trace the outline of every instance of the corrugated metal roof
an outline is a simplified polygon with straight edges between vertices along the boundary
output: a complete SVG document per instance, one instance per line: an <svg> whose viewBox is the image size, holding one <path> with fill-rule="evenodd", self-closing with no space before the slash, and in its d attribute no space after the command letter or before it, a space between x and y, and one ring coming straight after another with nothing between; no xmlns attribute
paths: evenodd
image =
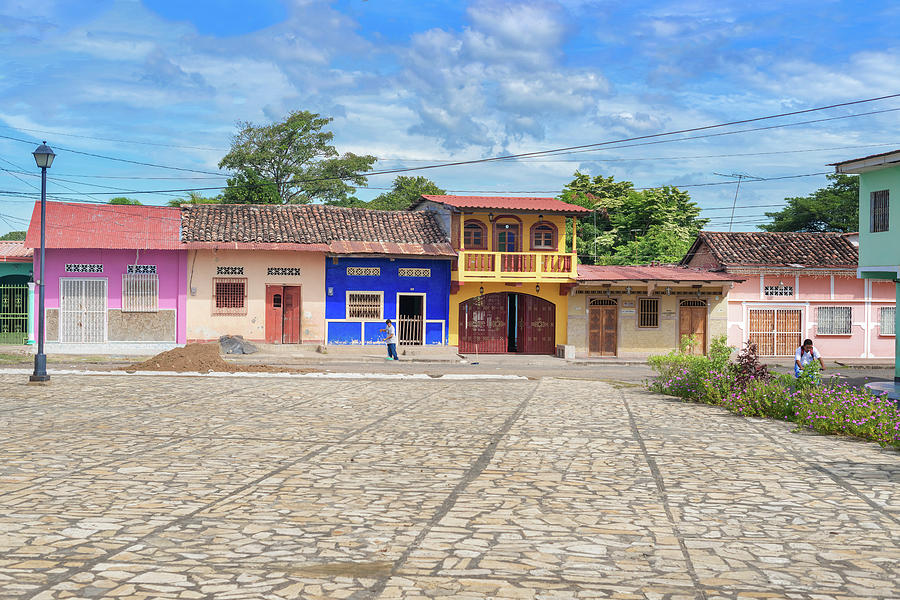
<svg viewBox="0 0 900 600"><path fill-rule="evenodd" d="M34 251L30 248L26 248L23 241L0 241L0 261L7 262L31 262Z"/></svg>
<svg viewBox="0 0 900 600"><path fill-rule="evenodd" d="M578 265L578 282L635 280L646 281L709 281L713 282L730 281L743 281L742 277L731 275L725 273L683 268L674 266L629 266L607 265Z"/></svg>
<svg viewBox="0 0 900 600"><path fill-rule="evenodd" d="M182 249L179 238L180 222L180 208L149 206L46 202L45 248L71 248L122 249ZM40 202L36 202L25 242L27 248L40 248Z"/></svg>
<svg viewBox="0 0 900 600"><path fill-rule="evenodd" d="M498 197L476 196L432 195L422 195L423 199L461 209L488 209L569 214L590 213L589 209L579 206L563 202L555 198L545 197Z"/></svg>

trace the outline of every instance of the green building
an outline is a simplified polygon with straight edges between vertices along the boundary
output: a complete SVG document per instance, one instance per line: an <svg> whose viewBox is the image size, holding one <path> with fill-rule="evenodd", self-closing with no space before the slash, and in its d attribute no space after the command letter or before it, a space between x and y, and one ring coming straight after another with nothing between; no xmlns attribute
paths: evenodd
<svg viewBox="0 0 900 600"><path fill-rule="evenodd" d="M34 304L34 285L32 281L33 264L32 259L33 250L24 247L24 241L0 241L0 344L19 345L33 342L33 312L31 308Z"/></svg>
<svg viewBox="0 0 900 600"><path fill-rule="evenodd" d="M897 298L900 302L900 150L839 162L833 164L837 173L858 174L860 181L859 210L859 261L857 273L859 278L870 279L891 280L895 284ZM889 311L893 313L893 321L890 333L895 335L895 370L893 383L869 384L873 389L887 391L893 399L900 398L900 362L896 361L900 353L900 338L896 337L897 319L896 304ZM883 327L888 325L889 319L885 317ZM891 211L891 198L895 204Z"/></svg>

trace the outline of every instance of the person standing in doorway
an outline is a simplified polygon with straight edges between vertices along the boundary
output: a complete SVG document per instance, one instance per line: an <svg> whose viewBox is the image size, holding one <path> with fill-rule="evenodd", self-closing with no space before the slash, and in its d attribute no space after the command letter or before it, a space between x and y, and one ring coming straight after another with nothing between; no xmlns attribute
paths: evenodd
<svg viewBox="0 0 900 600"><path fill-rule="evenodd" d="M390 319L386 319L386 327L379 331L385 333L385 340L387 347L388 356L385 360L399 360L396 349L397 341L396 330Z"/></svg>
<svg viewBox="0 0 900 600"><path fill-rule="evenodd" d="M798 347L795 354L794 376L799 378L803 368L808 364L815 360L819 361L822 370L824 370L825 366L820 354L814 346L811 339L804 339L802 346Z"/></svg>

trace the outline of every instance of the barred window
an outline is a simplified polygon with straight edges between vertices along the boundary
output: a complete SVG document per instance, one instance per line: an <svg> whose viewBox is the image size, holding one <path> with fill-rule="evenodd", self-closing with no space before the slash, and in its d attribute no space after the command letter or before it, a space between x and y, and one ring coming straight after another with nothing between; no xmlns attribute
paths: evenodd
<svg viewBox="0 0 900 600"><path fill-rule="evenodd" d="M851 321L852 311L850 307L819 307L817 310L817 333L820 335L847 335L851 334Z"/></svg>
<svg viewBox="0 0 900 600"><path fill-rule="evenodd" d="M221 314L240 315L247 314L246 299L246 278L214 278L214 297L213 314Z"/></svg>
<svg viewBox="0 0 900 600"><path fill-rule="evenodd" d="M882 307L880 310L880 321L879 323L880 335L895 335L895 331L896 307Z"/></svg>
<svg viewBox="0 0 900 600"><path fill-rule="evenodd" d="M889 230L889 190L874 191L870 193L870 209L871 213L870 232L885 232Z"/></svg>
<svg viewBox="0 0 900 600"><path fill-rule="evenodd" d="M122 277L122 312L158 312L158 276L154 273L125 273Z"/></svg>
<svg viewBox="0 0 900 600"><path fill-rule="evenodd" d="M383 294L380 292L348 292L347 301L347 319L380 320L383 314Z"/></svg>
<svg viewBox="0 0 900 600"><path fill-rule="evenodd" d="M769 296L784 296L789 297L794 295L794 286L778 285L776 286L764 286L764 295Z"/></svg>
<svg viewBox="0 0 900 600"><path fill-rule="evenodd" d="M655 328L659 326L659 300L656 298L639 298L639 315L638 326L642 328Z"/></svg>

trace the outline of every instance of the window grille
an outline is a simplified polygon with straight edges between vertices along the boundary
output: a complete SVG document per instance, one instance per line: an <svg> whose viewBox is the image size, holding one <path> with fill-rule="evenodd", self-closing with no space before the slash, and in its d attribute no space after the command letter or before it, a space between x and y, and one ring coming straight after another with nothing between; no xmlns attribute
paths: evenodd
<svg viewBox="0 0 900 600"><path fill-rule="evenodd" d="M246 278L214 278L214 299L213 314L227 315L240 315L247 314L246 299Z"/></svg>
<svg viewBox="0 0 900 600"><path fill-rule="evenodd" d="M127 273L122 275L122 312L158 312L158 279L156 273Z"/></svg>
<svg viewBox="0 0 900 600"><path fill-rule="evenodd" d="M347 302L347 319L381 320L382 316L382 303L383 297L381 293L377 292L349 292Z"/></svg>
<svg viewBox="0 0 900 600"><path fill-rule="evenodd" d="M380 267L347 267L347 276L380 276Z"/></svg>
<svg viewBox="0 0 900 600"><path fill-rule="evenodd" d="M704 300L680 300L680 307L706 307L708 303Z"/></svg>
<svg viewBox="0 0 900 600"><path fill-rule="evenodd" d="M216 275L244 275L244 266L217 266L216 271Z"/></svg>
<svg viewBox="0 0 900 600"><path fill-rule="evenodd" d="M749 314L749 341L756 344L760 356L793 356L796 349L800 344L802 327L802 311L794 309L750 309Z"/></svg>
<svg viewBox="0 0 900 600"><path fill-rule="evenodd" d="M591 298L588 306L617 306L617 300L613 299L603 298Z"/></svg>
<svg viewBox="0 0 900 600"><path fill-rule="evenodd" d="M65 264L65 272L74 273L103 273L103 264Z"/></svg>
<svg viewBox="0 0 900 600"><path fill-rule="evenodd" d="M157 274L157 265L127 265L126 273L131 274Z"/></svg>
<svg viewBox="0 0 900 600"><path fill-rule="evenodd" d="M885 232L889 230L889 190L874 191L870 193L871 215L871 223L870 232Z"/></svg>
<svg viewBox="0 0 900 600"><path fill-rule="evenodd" d="M764 295L769 296L776 296L789 297L794 295L794 286L778 285L776 286L764 286Z"/></svg>
<svg viewBox="0 0 900 600"><path fill-rule="evenodd" d="M431 268L398 268L398 275L401 277L431 277Z"/></svg>
<svg viewBox="0 0 900 600"><path fill-rule="evenodd" d="M659 326L659 300L655 298L639 298L639 316L638 327L645 328L654 328Z"/></svg>
<svg viewBox="0 0 900 600"><path fill-rule="evenodd" d="M267 275L272 276L301 276L301 269L297 267L267 267Z"/></svg>
<svg viewBox="0 0 900 600"><path fill-rule="evenodd" d="M895 335L895 331L896 307L882 307L880 310L880 318L879 327L881 335Z"/></svg>
<svg viewBox="0 0 900 600"><path fill-rule="evenodd" d="M60 278L60 311L59 340L63 343L102 343L106 341L107 307L107 280L102 278Z"/></svg>
<svg viewBox="0 0 900 600"><path fill-rule="evenodd" d="M554 246L553 242L554 232L553 228L549 225L545 224L536 226L532 231L533 235L532 244L532 248L539 248L552 249Z"/></svg>
<svg viewBox="0 0 900 600"><path fill-rule="evenodd" d="M817 333L821 335L847 335L851 334L851 322L852 312L850 307L819 307L817 310Z"/></svg>

